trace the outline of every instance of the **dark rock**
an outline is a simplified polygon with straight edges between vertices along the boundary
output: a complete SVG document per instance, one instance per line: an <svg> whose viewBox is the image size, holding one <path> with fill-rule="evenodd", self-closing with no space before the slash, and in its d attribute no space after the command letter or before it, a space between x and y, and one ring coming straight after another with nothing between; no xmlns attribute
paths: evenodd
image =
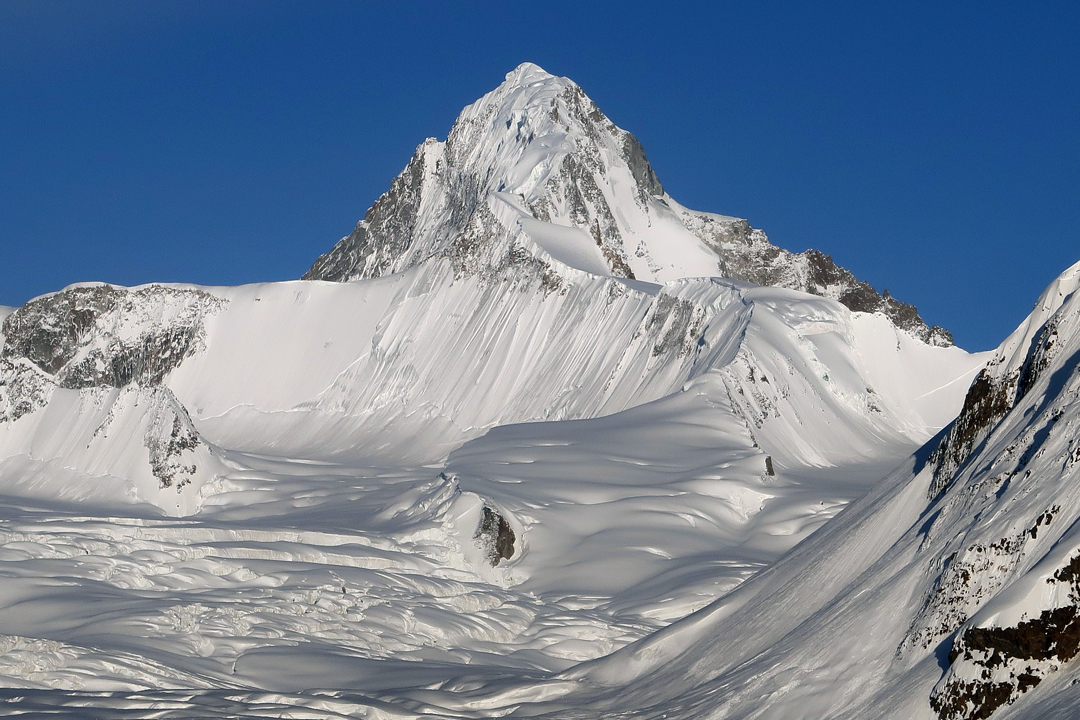
<svg viewBox="0 0 1080 720"><path fill-rule="evenodd" d="M984 720L990 717L994 710L1008 702L1013 689L1012 685L1006 683L972 682L955 685L949 693L931 696L930 705L942 720Z"/></svg>
<svg viewBox="0 0 1080 720"><path fill-rule="evenodd" d="M1016 402L1024 397L1049 365L1055 353L1055 348L1058 335L1058 319L1054 316L1041 329L1033 342L1017 380L1016 395Z"/></svg>
<svg viewBox="0 0 1080 720"><path fill-rule="evenodd" d="M960 413L948 432L930 458L934 466L934 477L928 495L931 499L948 487L956 472L980 442L986 438L997 424L1013 407L1016 397L1018 373L1014 372L1000 377L994 375L994 369L990 365L978 374L969 389Z"/></svg>
<svg viewBox="0 0 1080 720"><path fill-rule="evenodd" d="M623 158L627 164L637 184L639 190L656 197L662 197L665 192L655 172L646 157L644 149L635 136L626 131L623 138Z"/></svg>
<svg viewBox="0 0 1080 720"><path fill-rule="evenodd" d="M474 536L486 553L487 558L493 567L498 565L501 560L513 557L516 538L515 534L506 519L496 511L484 505L480 522Z"/></svg>
<svg viewBox="0 0 1080 720"><path fill-rule="evenodd" d="M187 357L201 347L202 316L216 310L225 302L202 291L152 286L135 291L107 286L68 289L30 302L6 317L3 324L5 343L0 357L14 365L20 359L28 360L42 370L60 387L75 389L94 387L123 387L127 385L156 386ZM123 320L132 320L145 328L133 339L121 339L115 329ZM169 322L160 321L161 306L179 310Z"/></svg>
<svg viewBox="0 0 1080 720"><path fill-rule="evenodd" d="M898 327L912 334L928 344L936 346L950 346L954 343L950 332L937 326L927 326L913 305L896 300L887 290L879 294L867 283L859 280L849 271L837 265L830 256L812 249L798 255L773 245L762 230L752 228L746 220L713 216L688 211L682 218L688 229L716 253L720 260L720 273L726 277L766 286L784 287L836 299L853 311L884 314ZM804 262L806 273L798 270Z"/></svg>
<svg viewBox="0 0 1080 720"><path fill-rule="evenodd" d="M1042 612L1038 618L1019 623L1016 627L1002 628L970 628L964 633L961 647L967 652L982 651L991 655L987 663L998 664L1000 660L994 661L998 655L1025 660L1041 660L1054 659L1066 662L1076 656L1080 643L1080 621L1078 617L1078 608L1073 605ZM955 648L949 655L953 661L959 649Z"/></svg>
<svg viewBox="0 0 1080 720"><path fill-rule="evenodd" d="M187 423L183 423L179 415L174 415L171 430L168 436L160 439L148 439L151 471L158 479L160 489L166 489L175 486L178 492L190 483L190 477L196 473L197 467L193 464L183 464L182 457L184 452L196 449L200 443L198 433Z"/></svg>
<svg viewBox="0 0 1080 720"><path fill-rule="evenodd" d="M973 720L987 718L999 707L1014 702L1017 697L1040 683L1042 679L1039 668L1028 665L1024 661L1050 661L1065 663L1075 657L1080 647L1080 613L1075 605L1042 611L1039 617L1008 628L969 628L958 638L949 654L950 665L959 659L988 670L1001 667L1022 666L1025 670L1009 673L1010 682L993 682L989 680L955 681L947 683L931 696L931 706L942 720Z"/></svg>
<svg viewBox="0 0 1080 720"><path fill-rule="evenodd" d="M849 271L835 264L831 256L812 249L804 252L809 270L809 281L806 291L820 295L828 296L830 288L843 288L838 297L839 301L851 310L870 313L879 312L887 316L897 327L908 331L928 344L939 346L949 346L954 343L950 332L937 326L929 327L919 315L915 306L895 299L886 288L880 295L867 283L859 280Z"/></svg>
<svg viewBox="0 0 1080 720"><path fill-rule="evenodd" d="M1014 627L970 627L956 638L949 653L950 672L960 663L971 666L967 676L977 675L979 679L962 680L954 676L939 685L931 696L930 704L942 720L973 720L990 717L995 710L1004 705L1011 704L1021 695L1039 684L1048 672L1076 657L1080 650L1080 554L1046 581L1052 584L1061 583L1069 585L1069 605L1046 609L1036 618L1020 622ZM1049 511L1036 521L1036 526L1049 523L1053 513ZM1003 678L1007 670L1008 681L995 681Z"/></svg>
<svg viewBox="0 0 1080 720"><path fill-rule="evenodd" d="M94 327L96 318L115 309L118 291L110 286L75 288L29 302L5 318L3 325L5 340L2 356L9 361L24 357L49 375L56 376L75 355L85 338Z"/></svg>

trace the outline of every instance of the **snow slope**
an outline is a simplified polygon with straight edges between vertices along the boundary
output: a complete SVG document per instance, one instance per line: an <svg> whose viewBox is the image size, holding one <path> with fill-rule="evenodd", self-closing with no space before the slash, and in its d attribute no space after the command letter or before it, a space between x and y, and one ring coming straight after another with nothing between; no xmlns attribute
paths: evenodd
<svg viewBox="0 0 1080 720"><path fill-rule="evenodd" d="M19 690L0 697L19 711L74 713L88 705L112 715L361 716L461 715L544 712L564 717L669 707L716 711L726 671L741 658L768 659L787 631L814 617L924 510L931 481L955 493L947 468L980 432L951 432L940 459L911 482L910 454L951 422L988 358L951 347L904 304L877 294L819 255L785 253L740 220L689 211L664 194L635 139L609 122L573 83L524 64L497 89L464 111L444 144L429 140L352 234L319 261L307 280L232 287L78 285L4 313L0 346L0 684ZM992 378L1021 361L1011 350L981 375ZM842 530L864 515L863 531Z"/></svg>
<svg viewBox="0 0 1080 720"><path fill-rule="evenodd" d="M532 679L614 651L713 601L780 557L867 489L955 412L963 389L984 358L924 344L883 318L851 312L831 299L713 279L687 279L658 286L579 274L563 294L462 280L438 283L440 263L384 278L347 284L314 282L199 289L198 344L157 383L61 388L78 358L126 356L94 331L59 354L71 358L51 376L23 357L9 363L57 380L46 403L3 425L4 460L0 628L18 661L2 669L10 686L109 691L109 703L127 704L124 693L168 689L215 704L213 687L292 693L314 687L359 688L372 693L474 673ZM153 418L153 397L171 397L191 421L212 476L179 489L139 485L136 472L101 471L86 455L133 463L150 452L138 424ZM485 507L498 513L515 535L509 558L492 567L478 533ZM172 326L137 307L96 318L93 328L116 323L138 339ZM111 413L117 419L85 449L79 437ZM46 694L41 702L78 702L80 695Z"/></svg>
<svg viewBox="0 0 1080 720"><path fill-rule="evenodd" d="M405 691L403 696L426 704L426 712L513 714L550 717L776 718L824 717L847 718L1016 718L1073 717L1080 669L1071 662L1080 647L1080 543L1075 534L1080 505L1076 481L1080 386L1080 262L1047 288L1029 319L999 347L986 373L993 387L1009 389L1000 418L982 412L988 395L979 382L973 383L959 420L890 476L787 555L710 606L616 653L539 681L497 681L452 693ZM945 452L981 417L980 439L959 462Z"/></svg>

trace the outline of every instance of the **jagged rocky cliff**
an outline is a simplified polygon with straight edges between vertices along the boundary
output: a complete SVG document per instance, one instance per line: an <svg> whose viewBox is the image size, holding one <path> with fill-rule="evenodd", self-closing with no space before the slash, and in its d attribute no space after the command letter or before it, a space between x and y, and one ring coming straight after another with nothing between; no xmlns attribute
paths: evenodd
<svg viewBox="0 0 1080 720"><path fill-rule="evenodd" d="M952 335L940 327L927 327L914 306L896 300L886 290L882 295L816 250L795 254L771 244L765 234L744 220L686 209L665 193L637 138L614 125L574 82L525 63L507 75L504 84L463 110L443 143L430 138L419 146L409 163L349 235L316 261L303 278L340 281L377 277L402 270L436 256L451 259L457 272L494 276L527 271L546 275L553 287L559 283L547 264L551 257L599 274L656 282L691 276L718 276L808 292L835 299L854 311L885 313L897 326L933 345L950 345ZM597 248L590 258L566 251L566 244L551 234L568 227L587 234Z"/></svg>
<svg viewBox="0 0 1080 720"><path fill-rule="evenodd" d="M4 427L4 458L32 458L51 466L35 482L61 498L94 498L108 482L89 480L70 482L69 471L127 481L137 497L183 514L195 510L198 489L222 470L218 451L203 440L185 408L163 381L184 360L204 348L204 319L222 310L226 302L199 289L150 286L134 290L104 285L77 286L32 301L4 317L0 339L0 427ZM22 476L34 475L23 467Z"/></svg>

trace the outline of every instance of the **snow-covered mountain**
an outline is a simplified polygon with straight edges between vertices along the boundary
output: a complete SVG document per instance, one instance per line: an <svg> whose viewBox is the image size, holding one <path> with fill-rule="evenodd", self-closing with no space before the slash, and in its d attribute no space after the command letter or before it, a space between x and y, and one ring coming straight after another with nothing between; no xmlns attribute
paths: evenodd
<svg viewBox="0 0 1080 720"><path fill-rule="evenodd" d="M430 138L419 146L407 166L348 236L315 262L304 279L347 280L376 277L404 270L435 256L450 259L458 275L473 274L496 277L529 272L541 275L557 289L560 281L551 260L593 273L660 283L679 278L718 276L798 290L836 299L852 310L884 313L900 327L935 345L952 345L951 334L939 327L927 327L913 306L877 292L817 250L794 254L771 244L765 234L740 219L686 209L665 193L637 138L614 125L572 80L551 75L527 62L508 74L503 84L462 111L444 143Z"/></svg>
<svg viewBox="0 0 1080 720"><path fill-rule="evenodd" d="M1026 323L994 353L966 354L904 304L861 283L821 253L782 251L742 220L687 210L665 194L635 138L608 121L575 84L526 64L461 114L445 142L428 140L359 224L299 281L234 287L78 285L0 312L0 674L20 710L78 713L87 706L167 716L568 717L977 717L968 699L1032 702L1070 673L1053 671L1075 647L1060 639L1037 651L1017 641L1035 620L1071 639L1072 541L1058 541L1074 520L1068 487L1077 267L1052 286Z"/></svg>

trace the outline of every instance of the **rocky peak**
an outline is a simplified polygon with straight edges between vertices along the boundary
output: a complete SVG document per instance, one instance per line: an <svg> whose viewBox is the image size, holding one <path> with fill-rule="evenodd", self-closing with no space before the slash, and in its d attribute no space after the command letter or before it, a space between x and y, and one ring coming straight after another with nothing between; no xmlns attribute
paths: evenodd
<svg viewBox="0 0 1080 720"><path fill-rule="evenodd" d="M573 81L552 75L527 62L508 74L503 84L463 110L443 143L430 139L418 147L406 168L368 211L351 234L315 263L304 279L348 280L375 277L405 269L436 255L450 257L460 272L479 272L502 265L520 239L519 219L523 216L586 230L599 246L613 275L634 277L623 240L627 229L618 223L612 208L628 205L647 212L649 198L662 197L663 190L638 140L612 123Z"/></svg>
<svg viewBox="0 0 1080 720"><path fill-rule="evenodd" d="M459 275L501 277L531 273L544 278L544 288L559 287L565 268L553 259L541 224L585 231L577 236L599 260L588 265L589 273L605 266L607 275L658 282L693 276L720 276L795 289L839 300L852 310L885 313L897 326L934 345L952 345L951 335L939 327L928 327L913 306L876 291L818 251L795 254L772 245L764 233L740 219L685 209L666 194L639 141L630 133L614 125L572 79L551 75L532 63L524 63L506 75L503 84L462 110L444 142L429 138L419 146L406 167L348 236L315 262L303 279L346 281L396 273L433 258L448 258Z"/></svg>

